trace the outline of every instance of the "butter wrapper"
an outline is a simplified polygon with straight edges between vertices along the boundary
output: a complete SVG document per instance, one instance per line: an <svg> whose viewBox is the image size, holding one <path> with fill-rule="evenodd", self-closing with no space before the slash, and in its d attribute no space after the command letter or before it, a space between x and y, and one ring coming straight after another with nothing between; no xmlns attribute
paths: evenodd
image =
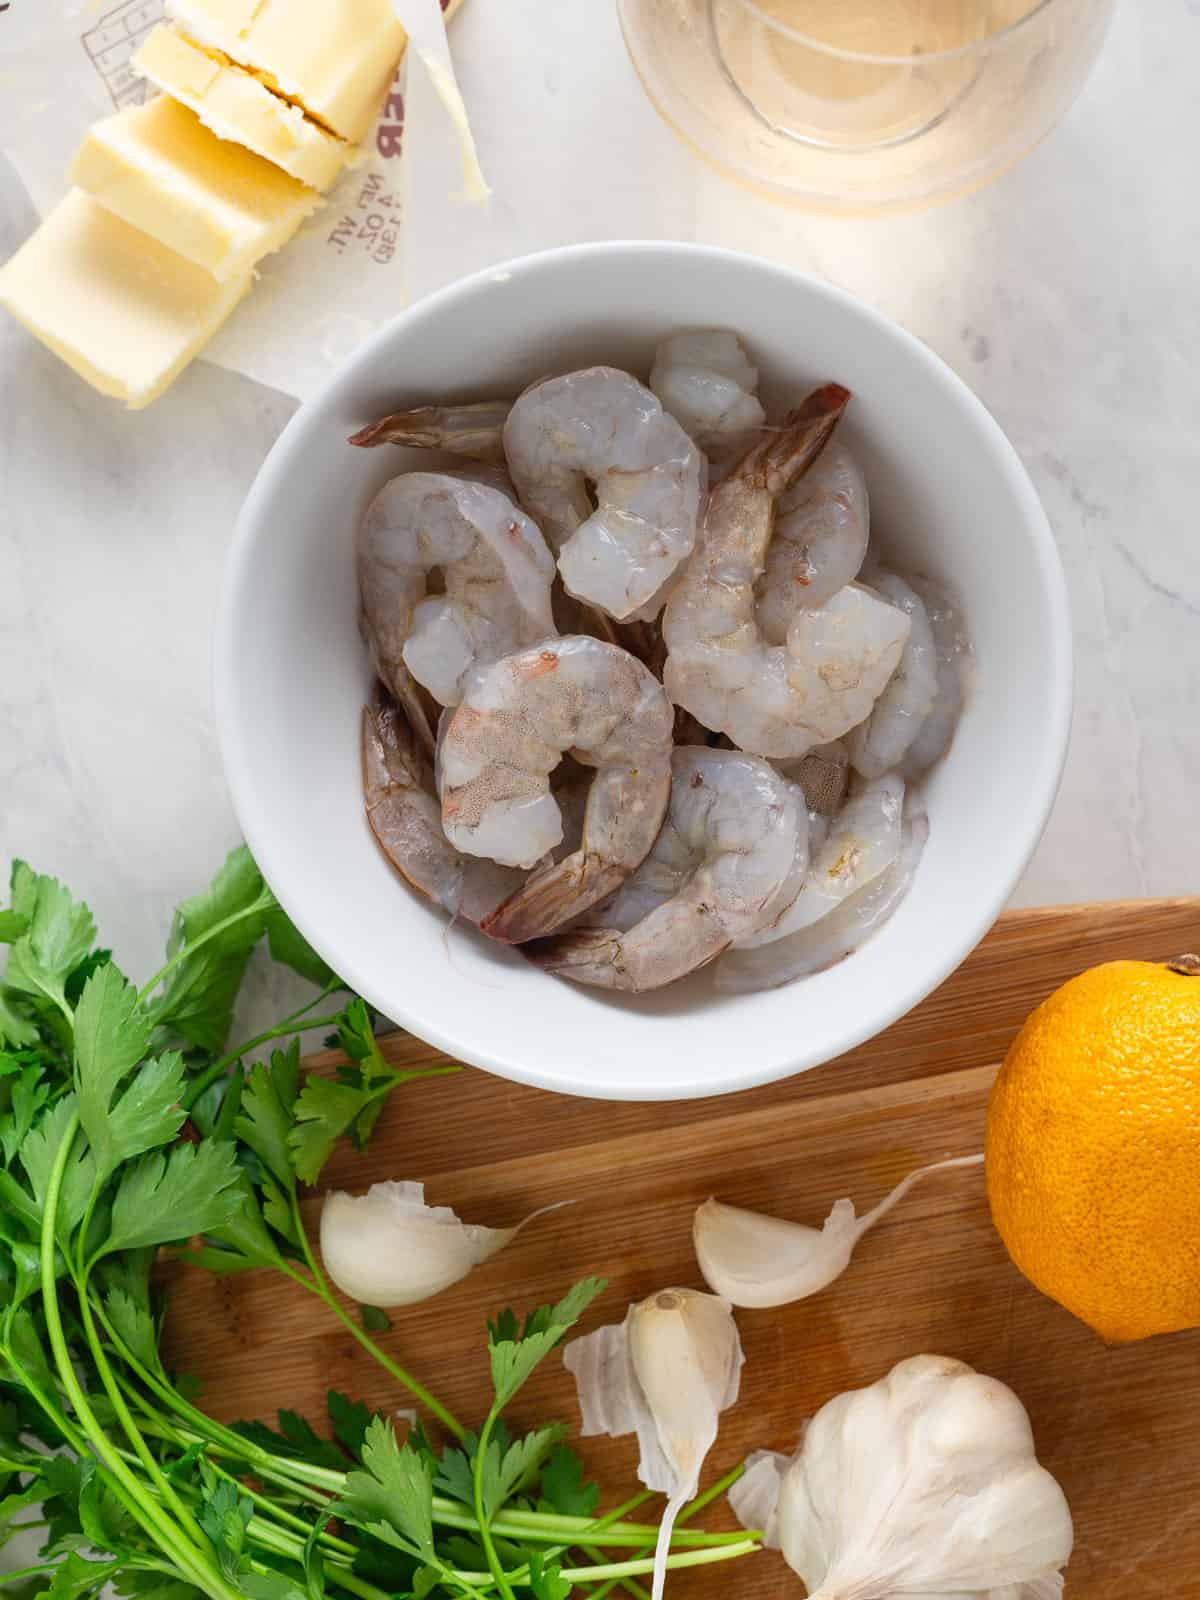
<svg viewBox="0 0 1200 1600"><path fill-rule="evenodd" d="M204 351L204 358L298 398L305 399L364 337L405 304L404 212L405 208L404 140L406 60L402 60L374 128L321 207L284 248L262 260L253 290ZM0 5L0 145L13 164L42 217L66 194L71 160L94 120L143 102L156 91L131 70L131 60L149 33L165 20L164 0L12 0Z"/></svg>

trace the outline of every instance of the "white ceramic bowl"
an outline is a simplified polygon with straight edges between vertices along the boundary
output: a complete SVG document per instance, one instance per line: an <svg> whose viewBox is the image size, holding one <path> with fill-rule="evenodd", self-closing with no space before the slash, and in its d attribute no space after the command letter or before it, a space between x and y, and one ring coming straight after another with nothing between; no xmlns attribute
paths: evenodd
<svg viewBox="0 0 1200 1600"><path fill-rule="evenodd" d="M1063 574L1043 510L1016 453L980 402L930 350L871 309L825 284L754 258L702 246L625 243L576 246L533 256L467 279L413 306L370 339L291 421L267 459L245 505L230 557L215 644L216 715L232 796L248 842L283 905L317 950L379 1010L454 1056L512 1078L567 1093L620 1099L687 1098L736 1090L815 1066L868 1039L911 1008L956 967L994 921L1034 850L1053 801L1069 735L1071 633ZM673 328L715 324L738 329L761 367L763 396L773 414L821 379L842 381L855 395L843 429L865 469L884 552L898 565L947 580L962 597L977 658L977 683L950 753L926 784L931 836L912 891L892 921L841 966L777 991L742 997L715 996L704 974L654 996L619 997L550 978L471 930L456 928L397 879L377 848L362 815L358 715L372 675L356 628L355 525L376 489L410 462L394 448L349 448L346 436L390 409L426 401L513 394L537 376L601 361L646 371L655 342Z"/></svg>

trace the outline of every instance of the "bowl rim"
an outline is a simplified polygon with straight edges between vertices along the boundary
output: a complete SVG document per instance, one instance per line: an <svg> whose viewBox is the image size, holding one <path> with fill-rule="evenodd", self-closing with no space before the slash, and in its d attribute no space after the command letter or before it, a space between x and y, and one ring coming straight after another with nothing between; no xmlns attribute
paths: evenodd
<svg viewBox="0 0 1200 1600"><path fill-rule="evenodd" d="M338 364L316 390L300 404L267 453L244 500L225 561L212 642L211 679L216 732L234 812L256 862L288 916L319 953L324 941L288 888L277 888L272 830L255 808L253 766L238 711L236 663L246 572L256 540L260 506L268 505L290 461L294 441L331 394L367 370L406 322L436 316L456 299L561 261L635 255L675 257L681 264L701 258L767 274L866 321L878 335L898 342L941 381L975 422L1012 485L1030 538L1035 570L1051 618L1048 632L1047 735L1037 760L1027 772L1028 820L1024 845L968 926L958 954L939 961L862 1020L850 1024L837 1054L773 1053L751 1064L732 1059L727 1079L688 1086L644 1082L571 1084L569 1070L553 1072L472 1043L465 1051L454 1030L380 994L373 983L351 968L329 962L372 1006L428 1044L500 1076L549 1091L602 1100L671 1100L737 1092L787 1078L825 1063L875 1037L913 1009L955 970L995 923L1034 854L1055 803L1067 757L1073 708L1074 651L1068 586L1053 531L1030 475L1010 439L976 393L932 348L869 302L816 276L751 253L697 242L638 239L595 241L552 247L495 263L448 284L400 310Z"/></svg>

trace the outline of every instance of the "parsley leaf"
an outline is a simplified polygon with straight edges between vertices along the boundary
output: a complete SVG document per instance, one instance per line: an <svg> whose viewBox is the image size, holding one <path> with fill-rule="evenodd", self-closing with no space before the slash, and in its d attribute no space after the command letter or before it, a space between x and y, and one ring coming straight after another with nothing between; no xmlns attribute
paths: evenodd
<svg viewBox="0 0 1200 1600"><path fill-rule="evenodd" d="M75 1016L75 1053L79 1116L95 1159L101 1183L125 1160L173 1140L186 1116L179 1103L184 1090L184 1063L177 1051L143 1063L114 1105L113 1101L122 1083L139 1065L149 1044L153 1024L138 1003L137 992L111 962L98 968L84 985Z"/></svg>
<svg viewBox="0 0 1200 1600"><path fill-rule="evenodd" d="M75 1016L76 1065L80 1075L81 1113L87 1127L86 1109L96 1121L105 1113L120 1082L146 1054L153 1025L138 1004L137 992L111 962L97 969L84 985Z"/></svg>
<svg viewBox="0 0 1200 1600"><path fill-rule="evenodd" d="M116 1284L108 1291L103 1302L106 1315L119 1337L141 1364L152 1371L158 1366L157 1331L148 1307L135 1299L128 1289Z"/></svg>
<svg viewBox="0 0 1200 1600"><path fill-rule="evenodd" d="M50 1585L42 1591L39 1600L80 1600L83 1596L99 1591L108 1580L122 1569L122 1560L96 1561L88 1560L72 1550L55 1569Z"/></svg>
<svg viewBox="0 0 1200 1600"><path fill-rule="evenodd" d="M103 1249L106 1253L152 1245L167 1244L200 1233L216 1232L232 1218L244 1201L232 1144L204 1142L198 1145L175 1145L167 1159L159 1152L142 1156L124 1171L113 1200L110 1230Z"/></svg>
<svg viewBox="0 0 1200 1600"><path fill-rule="evenodd" d="M465 1443L465 1449L446 1448L436 1466L435 1488L440 1492L473 1509L474 1487L472 1461L477 1448L477 1436L468 1433Z"/></svg>
<svg viewBox="0 0 1200 1600"><path fill-rule="evenodd" d="M167 949L169 958L232 916L237 919L190 954L170 973L153 1009L156 1022L169 1024L189 1043L217 1054L224 1046L232 1021L234 1005L254 946L263 938L266 913L276 904L248 850L243 845L231 853L208 889L179 905Z"/></svg>
<svg viewBox="0 0 1200 1600"><path fill-rule="evenodd" d="M0 1042L19 1047L35 1044L38 1038L37 1026L19 1011L14 1003L17 999L17 991L7 990L0 984Z"/></svg>
<svg viewBox="0 0 1200 1600"><path fill-rule="evenodd" d="M268 1572L246 1572L238 1580L240 1589L252 1600L308 1600L308 1592L286 1573L272 1571Z"/></svg>
<svg viewBox="0 0 1200 1600"><path fill-rule="evenodd" d="M18 1077L9 1087L10 1102L8 1111L0 1117L0 1142L6 1161L11 1164L21 1149L38 1113L50 1098L50 1088L39 1066L29 1066L21 1069Z"/></svg>
<svg viewBox="0 0 1200 1600"><path fill-rule="evenodd" d="M133 1570L116 1574L112 1582L112 1589L124 1600L203 1600L202 1592L191 1585L155 1572L144 1572Z"/></svg>
<svg viewBox="0 0 1200 1600"><path fill-rule="evenodd" d="M377 1417L368 1425L363 1448L364 1470L349 1473L342 1498L335 1504L334 1514L362 1528L376 1538L393 1545L432 1565L435 1561L432 1516L433 1467L429 1461L407 1444L399 1445L389 1423Z"/></svg>
<svg viewBox="0 0 1200 1600"><path fill-rule="evenodd" d="M61 1145L76 1115L76 1097L74 1093L62 1097L43 1114L21 1144L20 1157L39 1209L44 1207L52 1170ZM95 1163L87 1149L85 1140L76 1135L64 1174L58 1205L58 1234L61 1239L68 1239L83 1217L90 1197L95 1176Z"/></svg>
<svg viewBox="0 0 1200 1600"><path fill-rule="evenodd" d="M541 1498L539 1509L546 1508L560 1515L594 1517L599 1501L599 1489L597 1483L583 1480L583 1463L578 1454L567 1446L560 1443L555 1447L543 1469L540 1482Z"/></svg>
<svg viewBox="0 0 1200 1600"><path fill-rule="evenodd" d="M66 1014L69 1010L65 992L66 979L89 952L95 940L95 924L89 907L74 900L64 886L55 879L33 873L25 863L15 863L12 887L13 912L27 920L29 929L12 944L6 977L9 987L50 1001Z"/></svg>
<svg viewBox="0 0 1200 1600"><path fill-rule="evenodd" d="M535 1600L566 1600L572 1589L572 1583L561 1575L561 1565L556 1560L546 1560L540 1551L532 1550L528 1558L530 1587Z"/></svg>
<svg viewBox="0 0 1200 1600"><path fill-rule="evenodd" d="M30 924L29 917L19 912L12 910L0 910L0 943L13 943L27 932Z"/></svg>
<svg viewBox="0 0 1200 1600"><path fill-rule="evenodd" d="M276 1414L281 1430L277 1432L261 1421L240 1421L233 1424L234 1431L251 1442L275 1454L321 1466L343 1469L346 1464L345 1459L333 1444L317 1435L305 1419L293 1411L281 1410Z"/></svg>
<svg viewBox="0 0 1200 1600"><path fill-rule="evenodd" d="M275 961L281 963L316 985L323 988L338 981L333 971L313 949L280 906L276 906L266 914L265 920L270 954Z"/></svg>
<svg viewBox="0 0 1200 1600"><path fill-rule="evenodd" d="M311 1185L316 1182L339 1137L346 1133L369 1102L370 1092L362 1088L322 1078L313 1074L308 1076L296 1107L296 1124L290 1136L291 1154L296 1173L302 1181Z"/></svg>
<svg viewBox="0 0 1200 1600"><path fill-rule="evenodd" d="M185 1087L183 1057L174 1052L144 1064L114 1105L118 1088L143 1059L153 1030L151 1020L140 1006L136 990L110 962L96 969L84 984L75 1017L75 1055L80 1117L103 1181L121 1162L172 1140L186 1116L178 1103Z"/></svg>
<svg viewBox="0 0 1200 1600"><path fill-rule="evenodd" d="M372 1419L372 1414L363 1402L350 1400L348 1396L331 1388L327 1395L327 1408L334 1435L349 1454L357 1460L361 1460L367 1429Z"/></svg>
<svg viewBox="0 0 1200 1600"><path fill-rule="evenodd" d="M273 1051L269 1069L261 1062L254 1065L246 1076L242 1091L241 1110L234 1123L237 1136L252 1149L280 1182L290 1188L293 1182L292 1158L289 1148L289 1135L292 1129L299 1074L299 1041L295 1040L286 1052Z"/></svg>
<svg viewBox="0 0 1200 1600"><path fill-rule="evenodd" d="M342 1470L345 1465L344 1457L337 1447L330 1441L320 1437L305 1418L292 1410L280 1409L277 1414L281 1432L299 1458L315 1464Z"/></svg>
<svg viewBox="0 0 1200 1600"><path fill-rule="evenodd" d="M489 1324L489 1353L497 1409L508 1404L540 1363L561 1340L605 1286L604 1280L590 1278L579 1281L557 1304L540 1307L528 1316L519 1337L516 1332L516 1320L511 1310L502 1314L495 1324Z"/></svg>
<svg viewBox="0 0 1200 1600"><path fill-rule="evenodd" d="M222 1573L229 1578L236 1578L241 1573L247 1526L253 1513L253 1504L249 1497L240 1494L235 1486L226 1479L217 1479L212 1483L199 1514L199 1523L213 1544Z"/></svg>
<svg viewBox="0 0 1200 1600"><path fill-rule="evenodd" d="M212 1231L211 1238L225 1248L221 1250L205 1249L198 1253L185 1253L183 1258L223 1275L263 1266L283 1266L283 1257L265 1222L258 1198L243 1171L239 1176L238 1186L242 1196L242 1205L222 1227Z"/></svg>
<svg viewBox="0 0 1200 1600"><path fill-rule="evenodd" d="M353 999L339 1015L335 1041L354 1064L340 1069L336 1080L309 1073L295 1107L295 1125L289 1139L295 1173L304 1183L315 1184L339 1137L348 1133L359 1151L365 1148L390 1091L413 1076L428 1075L424 1072L397 1071L384 1058L375 1035L372 1012L360 998ZM452 1071L457 1069L443 1068L434 1072Z"/></svg>
<svg viewBox="0 0 1200 1600"><path fill-rule="evenodd" d="M565 1437L567 1430L562 1424L552 1423L530 1433L509 1445L502 1453L499 1441L489 1440L482 1465L481 1478L485 1513L490 1521L510 1497L531 1485L552 1449Z"/></svg>

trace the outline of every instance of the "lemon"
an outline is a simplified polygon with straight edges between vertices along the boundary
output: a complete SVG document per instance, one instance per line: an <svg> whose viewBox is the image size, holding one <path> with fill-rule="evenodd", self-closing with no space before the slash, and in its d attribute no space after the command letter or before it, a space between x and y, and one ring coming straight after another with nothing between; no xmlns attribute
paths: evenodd
<svg viewBox="0 0 1200 1600"><path fill-rule="evenodd" d="M1027 1279L1111 1341L1131 1341L1200 1324L1200 958L1186 955L1167 965L1125 960L1097 966L1067 982L1033 1012L1010 1048L991 1094L987 1115L986 1172L993 1220L1014 1262Z"/></svg>

